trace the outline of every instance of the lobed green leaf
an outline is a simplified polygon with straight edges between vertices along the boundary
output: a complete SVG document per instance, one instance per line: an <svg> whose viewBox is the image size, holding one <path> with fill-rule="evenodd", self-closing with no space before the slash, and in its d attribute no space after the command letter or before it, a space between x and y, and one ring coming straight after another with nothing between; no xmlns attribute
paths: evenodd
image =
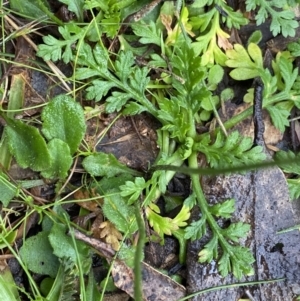
<svg viewBox="0 0 300 301"><path fill-rule="evenodd" d="M186 239L190 239L193 241L197 239L201 239L206 233L206 219L203 215L199 220L195 221L194 221L188 226L184 229L185 233L184 238Z"/></svg>
<svg viewBox="0 0 300 301"><path fill-rule="evenodd" d="M123 199L118 193L114 195L105 197L104 199L104 203L102 207L104 215L109 221L113 223L120 232L130 235L137 231L138 227L134 213L134 207L127 205Z"/></svg>
<svg viewBox="0 0 300 301"><path fill-rule="evenodd" d="M231 200L227 200L222 203L220 203L210 206L209 209L210 213L215 216L218 217L230 218L232 213L235 211L235 200L233 199L229 199Z"/></svg>
<svg viewBox="0 0 300 301"><path fill-rule="evenodd" d="M113 91L112 94L112 96L109 96L106 100L106 106L105 108L107 113L119 112L131 97L132 97L131 94L117 91Z"/></svg>
<svg viewBox="0 0 300 301"><path fill-rule="evenodd" d="M121 51L119 55L119 56L115 62L115 67L116 71L115 72L116 74L120 79L122 83L126 83L130 74L132 73L132 65L134 64L134 60L133 53L129 51L126 52L122 51Z"/></svg>
<svg viewBox="0 0 300 301"><path fill-rule="evenodd" d="M238 242L240 238L242 238L246 237L250 229L250 225L249 224L245 224L241 222L237 222L239 223L234 223L230 224L228 228L227 228L222 231L224 236L228 238L230 240L234 242Z"/></svg>
<svg viewBox="0 0 300 301"><path fill-rule="evenodd" d="M135 202L140 196L142 192L148 185L145 181L145 179L141 177L136 177L134 181L135 182L130 181L126 181L125 185L122 185L119 187L121 191L121 193L120 193L122 197L126 197L130 196L130 198L128 200L128 204L131 204Z"/></svg>
<svg viewBox="0 0 300 301"><path fill-rule="evenodd" d="M131 25L132 28L135 35L140 37L139 42L143 44L155 44L159 46L161 46L161 32L160 30L153 21L150 21L150 25L143 22L136 23Z"/></svg>

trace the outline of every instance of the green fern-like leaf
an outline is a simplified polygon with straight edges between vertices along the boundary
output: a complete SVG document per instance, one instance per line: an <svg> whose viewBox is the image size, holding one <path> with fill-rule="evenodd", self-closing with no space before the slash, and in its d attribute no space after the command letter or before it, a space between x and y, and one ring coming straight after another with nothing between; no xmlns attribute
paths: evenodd
<svg viewBox="0 0 300 301"><path fill-rule="evenodd" d="M63 40L59 40L52 36L48 35L43 38L44 44L39 44L37 54L39 57L43 57L46 61L50 60L55 61L62 59L66 64L70 62L73 58L73 45L76 45L77 41L81 38L84 33L81 28L77 26L73 23L70 23L58 28L59 31L63 38Z"/></svg>
<svg viewBox="0 0 300 301"><path fill-rule="evenodd" d="M126 181L125 185L122 185L120 186L121 194L122 197L129 197L128 202L128 204L131 204L135 202L140 196L142 192L148 185L150 184L145 182L144 178L140 177L136 177L134 182L130 181Z"/></svg>
<svg viewBox="0 0 300 301"><path fill-rule="evenodd" d="M67 301L71 301L75 300L75 294L77 294L76 284L78 275L78 270L73 260L72 259L63 257L56 277L51 289L46 298L48 300Z"/></svg>
<svg viewBox="0 0 300 301"><path fill-rule="evenodd" d="M291 36L295 36L295 29L299 26L296 20L294 20L295 16L293 11L289 9L285 9L287 4L286 1L271 0L268 1L264 0L246 0L246 11L254 10L259 7L258 11L255 17L257 25L259 25L265 22L266 18L270 15L272 20L270 28L274 36L278 35L281 31L284 37Z"/></svg>
<svg viewBox="0 0 300 301"><path fill-rule="evenodd" d="M252 139L248 137L244 137L240 135L237 131L234 131L226 138L220 131L217 135L215 142L212 145L210 139L208 136L199 143L195 143L195 148L200 152L204 153L211 167L216 168L224 167L229 167L245 165L259 162L263 161L266 157L261 146L256 146L252 148Z"/></svg>
<svg viewBox="0 0 300 301"><path fill-rule="evenodd" d="M108 220L114 224L119 231L123 233L127 233L130 235L134 233L137 229L137 223L135 218L133 206L128 206L119 194L114 195L105 197L104 202L102 209L105 216Z"/></svg>
<svg viewBox="0 0 300 301"><path fill-rule="evenodd" d="M99 45L96 45L93 50L88 44L83 43L78 52L78 63L81 67L76 70L75 75L76 79L80 80L92 78L89 85L87 88L87 98L90 99L101 100L113 87L114 89L106 100L106 112L110 113L121 111L126 105L126 114L130 115L136 112L149 111L152 115L156 116L156 110L153 104L149 101L145 95L145 90L150 80L147 75L148 73L148 68L138 68L137 66L133 66L134 62L133 52L129 51L121 51L110 71L108 62L109 58L107 50ZM133 100L137 102L137 105L133 105L129 100Z"/></svg>
<svg viewBox="0 0 300 301"><path fill-rule="evenodd" d="M206 219L203 215L198 221L193 221L189 226L185 228L185 233L184 238L187 239L191 239L192 241L202 238L206 233Z"/></svg>
<svg viewBox="0 0 300 301"><path fill-rule="evenodd" d="M139 42L143 44L156 44L157 46L161 46L161 32L159 28L157 27L153 21L151 21L149 25L143 22L137 23L132 25L132 28L135 34L135 35L140 37Z"/></svg>
<svg viewBox="0 0 300 301"><path fill-rule="evenodd" d="M167 217L163 217L159 215L160 211L159 207L156 204L152 203L146 209L146 215L148 219L150 224L159 236L162 237L165 235L171 235L177 230L181 227L185 227L187 225L186 221L189 219L190 215L190 209L186 206L184 205L181 210L177 215L176 217L172 219Z"/></svg>
<svg viewBox="0 0 300 301"><path fill-rule="evenodd" d="M178 227L176 224L172 223L172 219L167 217L163 217L159 215L160 211L158 207L154 204L150 204L150 205L146 210L146 214L150 224L158 235L162 237L163 237L165 233L167 235L171 235L173 230L174 231L178 229Z"/></svg>

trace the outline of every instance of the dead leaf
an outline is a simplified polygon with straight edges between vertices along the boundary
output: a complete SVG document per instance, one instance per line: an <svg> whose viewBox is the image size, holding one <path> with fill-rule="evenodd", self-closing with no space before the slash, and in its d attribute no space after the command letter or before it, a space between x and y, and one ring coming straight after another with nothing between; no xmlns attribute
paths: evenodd
<svg viewBox="0 0 300 301"><path fill-rule="evenodd" d="M143 292L143 300L148 301L176 301L185 296L185 288L181 285L174 281L169 277L159 272L147 264L142 261ZM128 267L125 263L118 260L113 262L112 274L114 281L115 285L122 290L126 292L132 297L134 296L134 275L132 269Z"/></svg>
<svg viewBox="0 0 300 301"><path fill-rule="evenodd" d="M96 217L93 222L91 226L90 231L92 232L92 236L95 238L100 238L100 235L101 231L100 226L103 221L104 218L102 213L100 210L99 212L96 216Z"/></svg>
<svg viewBox="0 0 300 301"><path fill-rule="evenodd" d="M148 301L176 301L184 297L186 291L184 287L171 279L170 277L159 272L147 264L142 261L143 295L143 300ZM74 229L73 231L75 238L85 242L94 248L104 256L110 262L112 262L112 275L116 286L127 293L133 298L134 284L134 274L132 269L128 267L125 263L119 260L112 260L115 254L115 252L109 245L98 240L85 235L79 231Z"/></svg>
<svg viewBox="0 0 300 301"><path fill-rule="evenodd" d="M216 36L218 37L217 42L218 46L224 50L233 49L233 46L228 39L229 38L224 37L220 35Z"/></svg>
<svg viewBox="0 0 300 301"><path fill-rule="evenodd" d="M122 235L110 221L104 221L106 222L102 222L99 227L100 229L100 235L99 237L103 239L104 237L104 241L108 244L111 245L114 250L117 251L119 250L120 246L119 240L120 241L121 241L123 237Z"/></svg>
<svg viewBox="0 0 300 301"><path fill-rule="evenodd" d="M299 142L300 140L300 124L298 120L293 121L295 122L295 126L294 129L295 127L295 132Z"/></svg>
<svg viewBox="0 0 300 301"><path fill-rule="evenodd" d="M75 200L78 200L77 204L83 208L84 208L91 212L95 212L95 211L99 210L98 204L99 206L99 201L102 202L102 201L99 195L99 200L85 201L81 201L88 199L92 197L96 197L98 195L95 191L91 190L92 191L85 189L80 189L75 192L74 195L73 194Z"/></svg>
<svg viewBox="0 0 300 301"><path fill-rule="evenodd" d="M161 14L160 17L162 23L166 28L168 33L172 32L172 27L171 29L172 21L172 17L171 15Z"/></svg>
<svg viewBox="0 0 300 301"><path fill-rule="evenodd" d="M272 122L269 115L265 109L263 115L265 128L264 137L266 146L276 144L282 139L283 135L277 128L273 126ZM237 105L228 101L224 105L225 112L220 114L221 119L223 122L230 119L234 116L239 114L248 108L251 104L245 103L241 105ZM231 131L236 130L243 136L248 137L254 138L254 127L253 120L252 116L247 118L231 129Z"/></svg>
<svg viewBox="0 0 300 301"><path fill-rule="evenodd" d="M118 293L105 294L103 300L104 301L128 301L130 297L128 294L122 292L118 292Z"/></svg>

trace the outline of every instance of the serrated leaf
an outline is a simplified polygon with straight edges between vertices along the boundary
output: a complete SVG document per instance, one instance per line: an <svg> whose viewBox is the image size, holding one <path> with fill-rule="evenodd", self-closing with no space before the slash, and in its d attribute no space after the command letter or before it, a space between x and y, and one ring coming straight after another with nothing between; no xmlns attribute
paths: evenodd
<svg viewBox="0 0 300 301"><path fill-rule="evenodd" d="M77 68L76 70L75 77L76 79L81 80L87 79L92 77L97 76L99 75L99 71L94 69L86 68Z"/></svg>
<svg viewBox="0 0 300 301"><path fill-rule="evenodd" d="M156 213L156 212L160 212L158 208L154 203L150 204L151 208L149 207L146 208L145 212L148 219L149 223L151 226L160 237L163 237L165 233L165 235L172 235L172 231L176 231L179 227L173 222L171 218L165 217L163 217Z"/></svg>
<svg viewBox="0 0 300 301"><path fill-rule="evenodd" d="M131 26L135 34L136 35L140 37L139 42L143 44L155 44L159 46L161 46L161 34L160 30L153 21L150 21L150 25L143 22L132 24Z"/></svg>
<svg viewBox="0 0 300 301"><path fill-rule="evenodd" d="M258 5L259 7L255 17L257 25L263 24L270 14L271 23L270 28L272 32L273 36L275 36L281 32L284 37L291 36L295 36L295 30L298 26L297 22L298 21L294 20L295 16L293 11L286 8L286 1L262 1L246 0L246 11L255 10Z"/></svg>
<svg viewBox="0 0 300 301"><path fill-rule="evenodd" d="M108 113L119 112L126 103L131 97L131 95L130 94L117 91L113 91L115 92L112 92L112 96L108 97L106 100L106 112Z"/></svg>
<svg viewBox="0 0 300 301"><path fill-rule="evenodd" d="M238 132L236 131L230 133L226 138L221 132L217 133L217 137L215 142L211 146L209 137L205 139L198 143L194 143L194 148L203 153L204 153L211 167L221 167L240 166L263 161L266 157L261 146L252 147L252 141L250 144L249 138L241 137Z"/></svg>
<svg viewBox="0 0 300 301"><path fill-rule="evenodd" d="M62 179L66 178L73 161L68 144L61 140L56 138L53 138L48 144L48 149L50 156L50 164L49 168L43 171L42 170L42 175L44 178L51 179Z"/></svg>
<svg viewBox="0 0 300 301"><path fill-rule="evenodd" d="M107 14L106 15L107 17L101 21L101 29L102 29L104 33L106 33L109 38L115 38L117 33L120 28L120 21L121 23L120 14L120 10L117 10L113 11L113 10Z"/></svg>
<svg viewBox="0 0 300 301"><path fill-rule="evenodd" d="M239 142L239 143L236 148L237 152L242 153L248 150L252 147L253 143L251 138L249 137L243 137Z"/></svg>
<svg viewBox="0 0 300 301"><path fill-rule="evenodd" d="M184 239L191 239L192 241L202 238L202 236L206 234L206 226L205 221L206 223L206 219L203 215L198 221L194 221L188 226L184 229L185 233L184 237L186 238Z"/></svg>
<svg viewBox="0 0 300 301"><path fill-rule="evenodd" d="M198 261L202 263L205 262L211 262L217 256L217 252L218 240L216 235L214 235L211 239L198 254L199 258Z"/></svg>
<svg viewBox="0 0 300 301"><path fill-rule="evenodd" d="M125 185L122 185L119 187L121 191L121 196L126 197L130 196L130 198L128 200L128 204L131 204L135 202L139 197L144 189L146 188L148 184L146 183L144 178L140 177L136 177L134 181L135 182L130 181L126 181Z"/></svg>
<svg viewBox="0 0 300 301"><path fill-rule="evenodd" d="M229 199L231 200L227 200L222 203L219 203L214 205L210 207L209 208L210 213L217 217L219 217L230 218L232 213L235 211L235 200L233 199Z"/></svg>
<svg viewBox="0 0 300 301"><path fill-rule="evenodd" d="M70 149L70 153L73 154L78 148L83 137L85 133L86 127L83 108L69 96L65 95L59 95L51 100L48 104L44 109L41 117L43 122L42 131L45 136L48 140L55 138L57 138L67 143Z"/></svg>
<svg viewBox="0 0 300 301"><path fill-rule="evenodd" d="M285 38L289 36L291 37L295 37L296 32L295 28L296 30L299 26L298 22L295 20L290 19L288 20L282 20L281 22L282 30L282 34ZM272 22L271 25L272 27Z"/></svg>
<svg viewBox="0 0 300 301"><path fill-rule="evenodd" d="M289 51L290 51L292 56L296 57L300 56L300 40L299 40L296 42L288 43L287 47Z"/></svg>
<svg viewBox="0 0 300 301"><path fill-rule="evenodd" d="M291 200L297 200L300 196L300 178L296 178L298 179L287 179L287 180L289 191L290 196Z"/></svg>
<svg viewBox="0 0 300 301"><path fill-rule="evenodd" d="M199 256L198 260L200 263L207 262L211 262L213 259L213 251L211 249L205 248L199 252L198 255Z"/></svg>
<svg viewBox="0 0 300 301"><path fill-rule="evenodd" d="M18 120L7 119L7 125L5 129L7 135L9 147L11 152L15 157L20 167L25 168L29 167L33 170L38 171L44 170L48 168L50 164L50 157L45 140L44 139L39 132L37 128L26 124Z"/></svg>
<svg viewBox="0 0 300 301"><path fill-rule="evenodd" d="M251 265L255 260L251 252L248 248L237 246L228 245L228 252L224 251L221 258L218 262L218 266L220 273L223 277L227 276L230 271L237 279L241 279L243 275L249 275L247 276L253 275L253 269ZM232 254L232 256L229 255Z"/></svg>
<svg viewBox="0 0 300 301"><path fill-rule="evenodd" d="M289 150L290 151L280 151L276 152L275 157L278 163L277 163L280 168L282 168L284 172L289 173L294 173L298 175L300 175L300 165L295 162L298 162L300 158L300 154L296 154ZM285 161L281 163L280 161Z"/></svg>
<svg viewBox="0 0 300 301"><path fill-rule="evenodd" d="M218 269L222 277L226 277L231 270L230 257L228 253L226 252L225 254L224 252L218 262Z"/></svg>
<svg viewBox="0 0 300 301"><path fill-rule="evenodd" d="M242 279L243 275L252 276L254 273L252 266L251 266L254 261L255 263L255 260L252 253L251 253L250 249L244 247L238 246L231 246L230 250L235 256L234 261L231 257L232 274L238 279Z"/></svg>
<svg viewBox="0 0 300 301"><path fill-rule="evenodd" d="M231 240L235 242L238 242L240 238L246 237L250 229L250 225L249 224L245 224L241 222L237 222L239 223L234 223L230 224L228 228L224 229L223 232L224 236Z"/></svg>
<svg viewBox="0 0 300 301"><path fill-rule="evenodd" d="M106 218L115 225L118 230L123 233L130 235L137 231L138 228L134 213L134 207L127 205L119 194L117 194L110 197L105 197L103 207L102 205L103 212Z"/></svg>
<svg viewBox="0 0 300 301"><path fill-rule="evenodd" d="M239 44L235 44L234 47L234 49L230 49L226 51L226 55L230 59L226 61L226 65L229 67L234 68L240 67L238 68L252 68L254 67L254 63L251 60L246 50L243 46Z"/></svg>
<svg viewBox="0 0 300 301"><path fill-rule="evenodd" d="M97 65L95 66L100 67L101 72L106 73L108 69L108 66L107 66L109 58L108 52L106 48L101 46L99 43L97 43L93 50L94 57L96 61ZM87 59L89 59L88 56Z"/></svg>
<svg viewBox="0 0 300 301"><path fill-rule="evenodd" d="M283 133L285 129L285 127L289 127L289 123L288 118L290 114L290 110L287 110L284 105L285 104L281 105L279 102L278 104L274 105L267 106L266 108L268 111L272 120L272 122L276 128L280 130Z"/></svg>
<svg viewBox="0 0 300 301"><path fill-rule="evenodd" d="M147 78L148 70L147 68L138 68L140 69L136 69L130 78L130 84L132 88L136 91L141 94L143 94L150 80L150 79L148 76Z"/></svg>
<svg viewBox="0 0 300 301"><path fill-rule="evenodd" d="M77 63L81 65L90 67L91 69L95 69L99 72L103 72L105 68L107 65L107 61L105 65L105 66L99 65L98 71L95 67L96 65L97 67L97 63L95 60L94 54L100 47L96 45L93 52L90 45L86 43L82 43L84 44L81 44L78 50L78 59ZM102 50L99 51L102 52Z"/></svg>
<svg viewBox="0 0 300 301"><path fill-rule="evenodd" d="M40 44L38 47L37 56L41 57L45 60L47 61L51 60L55 62L61 59L62 53L62 48L64 45L60 43L57 39L49 35L43 37L43 42L46 44Z"/></svg>
<svg viewBox="0 0 300 301"><path fill-rule="evenodd" d="M187 207L191 209L192 208L196 205L197 201L194 193L191 194L185 199L183 204Z"/></svg>
<svg viewBox="0 0 300 301"><path fill-rule="evenodd" d="M222 150L225 152L231 151L231 150L235 149L238 145L241 137L238 131L233 131L233 132L229 134L222 147Z"/></svg>
<svg viewBox="0 0 300 301"><path fill-rule="evenodd" d="M292 62L287 59L283 57L280 57L279 63L280 73L281 71L281 76L284 81L284 89L285 91L289 91L295 82L298 75L298 70L297 68L293 70L293 66Z"/></svg>
<svg viewBox="0 0 300 301"><path fill-rule="evenodd" d="M108 154L101 152L97 153L95 153L87 157L83 160L82 164L86 171L93 176L101 176L112 177L123 173L136 174L136 172L125 165L120 163L114 156L113 154Z"/></svg>
<svg viewBox="0 0 300 301"><path fill-rule="evenodd" d="M115 83L107 81L99 80L94 80L91 82L91 86L90 86L86 89L87 93L87 99L90 100L95 99L95 101L97 101L101 100L103 96L107 96L106 95L109 91L111 88L116 86Z"/></svg>
<svg viewBox="0 0 300 301"><path fill-rule="evenodd" d="M234 49L226 50L226 54L229 59L226 62L227 67L236 68L229 73L231 77L237 80L244 80L253 78L259 76L259 74L264 72L263 66L262 55L260 48L254 43L249 43L247 51L243 46L239 44L235 44Z"/></svg>
<svg viewBox="0 0 300 301"><path fill-rule="evenodd" d="M128 82L127 81L129 76L132 72L132 66L134 62L134 60L132 52L128 51L128 52L121 51L119 56L115 63L116 73L117 75L120 79L122 83Z"/></svg>
<svg viewBox="0 0 300 301"><path fill-rule="evenodd" d="M128 115L136 115L141 113L145 111L146 111L145 107L135 102L128 102L130 103L126 104L124 110L122 111L123 115L127 116Z"/></svg>
<svg viewBox="0 0 300 301"><path fill-rule="evenodd" d="M59 40L52 36L48 35L43 37L44 44L39 44L38 49L37 55L44 58L44 60L49 60L56 61L62 59L66 64L70 62L73 58L73 52L72 48L73 44L75 44L77 40L81 38L83 31L78 26L73 23L68 23L68 24L58 27L60 33L64 39L63 40Z"/></svg>

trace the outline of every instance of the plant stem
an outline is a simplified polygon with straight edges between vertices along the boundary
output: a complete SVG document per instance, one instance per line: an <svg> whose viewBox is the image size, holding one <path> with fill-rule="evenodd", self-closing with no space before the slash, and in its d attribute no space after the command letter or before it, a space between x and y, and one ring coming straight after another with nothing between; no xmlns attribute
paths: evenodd
<svg viewBox="0 0 300 301"><path fill-rule="evenodd" d="M202 214L206 217L206 220L209 226L213 233L213 235L216 235L221 246L224 251L228 252L230 256L234 256L228 247L228 243L223 236L220 231L221 230L215 220L211 213L210 213L208 209L208 205L199 181L199 175L195 174L190 174L191 178L192 186L194 192L196 196L197 201ZM197 168L198 165L197 160L197 152L193 152L189 158L189 167L193 168Z"/></svg>
<svg viewBox="0 0 300 301"><path fill-rule="evenodd" d="M195 194L202 214L206 216L208 222L210 227L212 228L214 227L215 222L212 217L208 209L207 201L206 200L200 184L199 175L195 174L190 174L193 190ZM193 152L189 158L188 160L190 169L191 168L196 168L198 167L197 158L197 152ZM214 230L216 230L215 229L211 229ZM211 226L212 223L212 227Z"/></svg>
<svg viewBox="0 0 300 301"><path fill-rule="evenodd" d="M234 116L223 124L226 130L231 128L248 117L253 113L253 106L251 106L239 114ZM200 141L205 137L211 133L207 132L206 133L199 135L195 138L195 141L199 142ZM215 135L222 129L218 128L214 131Z"/></svg>
<svg viewBox="0 0 300 301"><path fill-rule="evenodd" d="M142 270L141 263L143 259L143 250L145 242L145 229L144 222L141 216L140 210L138 202L136 202L135 207L135 214L139 230L139 238L136 249L134 261L134 297L135 301L141 301L143 296L142 289L143 286L142 281Z"/></svg>

